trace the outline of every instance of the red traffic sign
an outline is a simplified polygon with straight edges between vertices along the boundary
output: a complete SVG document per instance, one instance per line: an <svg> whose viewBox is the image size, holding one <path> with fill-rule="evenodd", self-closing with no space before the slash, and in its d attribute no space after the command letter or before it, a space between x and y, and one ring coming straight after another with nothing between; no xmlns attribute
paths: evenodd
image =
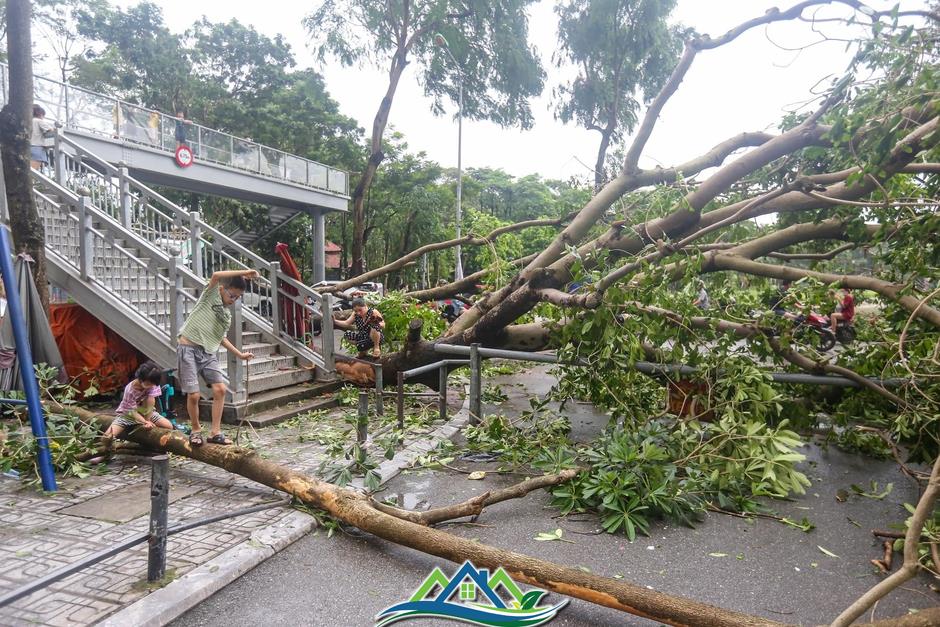
<svg viewBox="0 0 940 627"><path fill-rule="evenodd" d="M184 168L192 165L194 161L194 157L190 148L186 145L181 145L176 149L175 156L175 161L178 167Z"/></svg>

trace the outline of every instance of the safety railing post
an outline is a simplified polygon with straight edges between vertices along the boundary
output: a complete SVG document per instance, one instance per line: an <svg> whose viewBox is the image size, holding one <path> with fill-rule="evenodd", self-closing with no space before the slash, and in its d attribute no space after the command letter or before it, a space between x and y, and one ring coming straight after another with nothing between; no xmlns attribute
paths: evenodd
<svg viewBox="0 0 940 627"><path fill-rule="evenodd" d="M404 373L400 370L397 374L397 414L398 428L401 434L401 438L404 439Z"/></svg>
<svg viewBox="0 0 940 627"><path fill-rule="evenodd" d="M130 229L133 221L132 217L133 199L130 192L129 169L122 163L119 168L120 209L121 213L121 223L125 228ZM142 211L146 212L146 207L142 207Z"/></svg>
<svg viewBox="0 0 940 627"><path fill-rule="evenodd" d="M326 369L331 372L335 370L334 351L334 330L332 312L332 294L323 294L321 298L321 342L322 348L321 355Z"/></svg>
<svg viewBox="0 0 940 627"><path fill-rule="evenodd" d="M478 342L470 345L470 397L469 401L470 423L474 425L479 424L482 417L481 400L481 367Z"/></svg>
<svg viewBox="0 0 940 627"><path fill-rule="evenodd" d="M373 365L375 376L375 407L377 416L384 416L384 392L383 369L382 365L378 363Z"/></svg>
<svg viewBox="0 0 940 627"><path fill-rule="evenodd" d="M189 228L190 232L190 253L191 265L190 269L198 278L203 278L202 248L201 245L201 234L200 215L198 211L193 211L189 212L190 220Z"/></svg>
<svg viewBox="0 0 940 627"><path fill-rule="evenodd" d="M159 581L165 576L166 566L167 527L169 496L169 456L164 454L152 457L151 482L151 501L147 579L151 582Z"/></svg>
<svg viewBox="0 0 940 627"><path fill-rule="evenodd" d="M231 395L232 402L243 402L248 391L243 389L244 369L250 367L247 363L237 357L236 353L232 351L227 351L227 373L229 381L228 385ZM237 351L242 351L243 346L242 342L243 326L242 304L238 303L232 307L232 319L228 334L228 338Z"/></svg>
<svg viewBox="0 0 940 627"><path fill-rule="evenodd" d="M66 174L66 157L63 151L62 141L60 136L62 128L56 127L55 131L53 152L55 173L54 174L56 183L63 187L65 186L67 177Z"/></svg>
<svg viewBox="0 0 940 627"><path fill-rule="evenodd" d="M87 281L93 274L93 260L94 248L92 228L92 217L88 209L91 200L86 196L83 195L78 198L78 214L80 230L79 239L79 267L81 279Z"/></svg>
<svg viewBox="0 0 940 627"><path fill-rule="evenodd" d="M446 420L447 416L447 393L448 371L447 363L442 363L439 369L439 415L441 420Z"/></svg>
<svg viewBox="0 0 940 627"><path fill-rule="evenodd" d="M179 259L174 253L169 258L169 264L168 277L171 284L171 291L169 301L169 313L170 317L169 321L171 341L175 341L178 337L183 321L183 311L182 302L183 296L182 287L183 289L182 277L178 267Z"/></svg>
<svg viewBox="0 0 940 627"><path fill-rule="evenodd" d="M359 398L357 420L357 441L360 445L366 442L368 434L368 420L369 406L368 391L364 389L360 389L359 394Z"/></svg>
<svg viewBox="0 0 940 627"><path fill-rule="evenodd" d="M278 275L280 268L279 262L270 262L269 267L270 293L270 299L272 327L275 337L280 337L282 330L280 294ZM285 302L292 310L297 311L288 298ZM293 336L292 329L287 329L288 335Z"/></svg>

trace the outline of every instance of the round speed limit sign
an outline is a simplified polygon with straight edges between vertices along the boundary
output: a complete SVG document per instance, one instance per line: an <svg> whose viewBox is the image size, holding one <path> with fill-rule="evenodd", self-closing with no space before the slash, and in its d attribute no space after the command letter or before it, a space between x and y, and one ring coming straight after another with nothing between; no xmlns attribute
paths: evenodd
<svg viewBox="0 0 940 627"><path fill-rule="evenodd" d="M190 148L185 145L180 145L175 152L175 161L178 166L182 168L188 167L192 165L194 161L194 157Z"/></svg>

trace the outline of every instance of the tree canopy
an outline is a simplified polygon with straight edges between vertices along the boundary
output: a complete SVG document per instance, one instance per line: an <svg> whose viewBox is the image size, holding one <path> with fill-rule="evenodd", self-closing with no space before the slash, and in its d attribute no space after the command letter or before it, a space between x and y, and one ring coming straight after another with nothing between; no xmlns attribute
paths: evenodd
<svg viewBox="0 0 940 627"><path fill-rule="evenodd" d="M557 65L573 64L576 68L576 76L555 88L556 114L563 122L575 122L587 129L599 132L601 136L595 167L595 190L607 180L606 154L611 144L618 144L636 125L642 102L651 100L668 76L677 59L681 46L680 29L666 22L675 5L675 0L570 0L557 6L559 48L553 56Z"/></svg>

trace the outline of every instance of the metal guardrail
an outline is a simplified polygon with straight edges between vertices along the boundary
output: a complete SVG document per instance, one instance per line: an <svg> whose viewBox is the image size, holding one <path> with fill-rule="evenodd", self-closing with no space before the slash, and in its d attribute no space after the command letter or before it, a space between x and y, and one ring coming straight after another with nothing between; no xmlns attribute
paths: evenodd
<svg viewBox="0 0 940 627"><path fill-rule="evenodd" d="M399 429L404 431L404 382L408 379L436 370L439 374L438 388L439 408L439 415L442 420L446 419L447 411L447 380L451 367L459 367L471 364L470 360L455 360L448 359L405 371L398 371L397 376L397 416ZM474 415L471 411L471 421L475 420Z"/></svg>
<svg viewBox="0 0 940 627"><path fill-rule="evenodd" d="M171 527L167 526L169 499L169 458L166 454L152 457L151 488L151 504L149 532L136 534L119 543L91 554L78 561L56 570L38 579L0 596L0 607L6 606L28 595L45 588L83 569L98 563L145 542L149 544L148 557L147 578L150 583L162 580L166 572L166 551L167 537L195 528L223 520L287 505L288 501L266 503L175 525Z"/></svg>
<svg viewBox="0 0 940 627"><path fill-rule="evenodd" d="M34 102L43 106L50 118L57 121L67 129L131 143L171 153L177 149L177 117L52 79L34 75ZM183 127L187 144L191 147L198 161L208 162L303 186L348 196L349 177L347 172L315 161L294 155L185 120ZM0 97L6 102L8 91L8 66L0 63Z"/></svg>
<svg viewBox="0 0 940 627"><path fill-rule="evenodd" d="M475 359L478 363L480 358L492 358L543 363L562 364L587 367L591 364L583 359L575 362L562 360L555 353L531 353L502 349L484 348L475 343L469 346L440 344L436 344L434 348L435 352L452 355L469 356L472 363ZM819 385L830 385L838 387L862 387L859 382L841 376L831 375L817 375L798 373L774 372L769 375L773 381L780 383ZM680 364L661 364L644 361L636 361L632 367L641 373L653 376L672 374L683 376L693 375L699 372L698 368ZM911 381L907 378L892 378L864 377L868 380L884 387L897 387ZM473 379L471 375L471 397L473 393Z"/></svg>

